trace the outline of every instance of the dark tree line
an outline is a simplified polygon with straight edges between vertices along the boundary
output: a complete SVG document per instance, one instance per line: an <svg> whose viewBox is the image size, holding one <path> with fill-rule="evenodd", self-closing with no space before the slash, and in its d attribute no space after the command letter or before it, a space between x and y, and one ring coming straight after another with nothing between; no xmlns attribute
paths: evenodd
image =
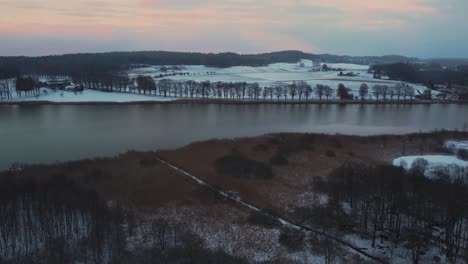
<svg viewBox="0 0 468 264"><path fill-rule="evenodd" d="M89 74L96 73L102 74L103 73L118 72L134 64L159 65L204 65L214 67L251 66L260 66L280 62L287 62L294 63L302 59L318 59L319 56L298 51L288 51L251 55L242 55L234 53L205 54L201 53L175 52L153 51L147 52L121 52L86 54L74 54L58 56L32 57L0 57L0 71L13 77L19 74L29 74L33 73L42 74L60 74L67 75L81 73L85 73Z"/></svg>
<svg viewBox="0 0 468 264"><path fill-rule="evenodd" d="M430 87L436 84L444 84L451 83L464 85L468 85L468 71L464 71L462 66L459 70L443 69L427 69L421 70L422 65L416 64L403 63L399 63L375 65L370 68L378 73L385 72L391 79L405 81L415 83L420 83L428 85Z"/></svg>
<svg viewBox="0 0 468 264"><path fill-rule="evenodd" d="M0 80L0 101L3 100L8 100L12 99L13 95L13 88L12 90L13 85L11 80L7 79L3 80Z"/></svg>
<svg viewBox="0 0 468 264"><path fill-rule="evenodd" d="M18 77L20 78L16 78L15 84L17 96L21 96L35 94L39 94L40 92L40 87L38 81L34 79L31 77Z"/></svg>
<svg viewBox="0 0 468 264"><path fill-rule="evenodd" d="M67 75L75 73L103 73L116 72L133 65L203 65L215 67L250 66L260 66L278 62L295 63L302 59L320 60L332 63L358 63L362 64L379 63L392 63L409 60L409 58L398 56L365 57L338 56L326 54L317 55L298 51L284 51L260 54L244 55L233 53L206 54L200 53L156 51L144 51L142 52L120 52L85 54L72 54L57 56L31 57L0 57L0 78L2 78L2 74L8 74L8 78L19 76L21 74L29 74L33 73L46 74L60 74Z"/></svg>
<svg viewBox="0 0 468 264"><path fill-rule="evenodd" d="M163 218L152 219L145 228L137 224L136 212L115 201L107 201L92 189L61 174L49 177L23 178L4 172L0 177L0 263L38 263L51 264L74 263L97 264L110 263L244 263L244 261L230 256L218 251L213 251L206 248L203 240L195 234L181 222L172 222ZM128 242L129 237L137 237L139 242L131 247Z"/></svg>
<svg viewBox="0 0 468 264"><path fill-rule="evenodd" d="M100 263L123 250L122 231L122 212L118 207L114 209L109 208L99 199L97 194L79 187L63 175L58 175L46 180L29 180L8 176L0 178L0 259L14 263L30 262L39 263L64 263L71 262L71 259L79 259L84 263Z"/></svg>
<svg viewBox="0 0 468 264"><path fill-rule="evenodd" d="M316 191L326 193L329 198L329 205L297 210L300 217L311 225L320 228L336 228L355 231L371 239L373 248L377 246L377 242L388 242L395 248L402 246L407 249L407 253L414 263L421 263L421 256L430 246L437 247L451 264L461 259L468 260L468 186L464 184L462 180L450 180L446 177L441 177L434 180L427 179L422 174L424 164L416 162L411 171L407 172L398 167L383 165L373 167L361 164L347 164L337 169L328 177L326 181L319 177L315 177L313 185ZM341 204L347 204L351 210L346 215L341 208Z"/></svg>

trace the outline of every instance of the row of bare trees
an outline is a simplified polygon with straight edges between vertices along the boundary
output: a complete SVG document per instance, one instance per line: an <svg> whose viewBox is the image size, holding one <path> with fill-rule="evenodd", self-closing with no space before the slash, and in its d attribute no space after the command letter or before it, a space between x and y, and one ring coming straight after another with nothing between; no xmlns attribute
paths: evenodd
<svg viewBox="0 0 468 264"><path fill-rule="evenodd" d="M133 79L130 78L126 75L100 75L98 76L73 76L74 83L82 85L86 88L110 91L126 92L150 95L166 96L185 98L202 98L235 99L266 100L308 100L314 96L320 100L333 98L337 97L341 99L355 99L350 88L346 88L341 82L336 90L327 85L317 84L314 88L304 81L296 81L291 84L281 84L271 87L261 87L258 83L236 82L213 82L207 81L199 82L191 80L187 81L179 81L171 79L161 79L158 81L149 76L139 76ZM379 85L374 85L371 92L367 84L363 83L357 92L362 101L373 95L376 100L380 99L401 100L413 99L416 91L411 86L404 84L396 84L395 86Z"/></svg>
<svg viewBox="0 0 468 264"><path fill-rule="evenodd" d="M0 262L4 260L13 263L72 263L72 258L80 259L82 263L102 263L125 249L122 241L123 223L122 211L118 208L112 209L98 199L98 194L80 188L61 174L47 180L19 179L9 176L0 178Z"/></svg>
<svg viewBox="0 0 468 264"><path fill-rule="evenodd" d="M116 263L114 264L135 263L247 263L242 260L207 248L203 239L194 233L186 222L158 217L145 220L138 216L138 210L124 206L123 202L106 200L94 190L93 182L87 180L85 184L62 173L35 178L31 177L21 177L8 172L0 174L0 263L25 263L51 264L74 263L95 264ZM89 177L99 177L99 172L91 171Z"/></svg>
<svg viewBox="0 0 468 264"><path fill-rule="evenodd" d="M13 91L12 87L13 87L12 81L8 79L4 79L6 80L0 80L0 101L5 100L11 100L13 97Z"/></svg>
<svg viewBox="0 0 468 264"><path fill-rule="evenodd" d="M401 99L405 100L408 98L413 99L415 95L415 91L414 88L408 85L404 84L397 84L393 86L381 85L374 85L372 88L372 92L377 101L381 97L384 101L389 99L393 101L395 97L399 102ZM360 95L362 90L365 90L365 87L361 86L360 91Z"/></svg>
<svg viewBox="0 0 468 264"><path fill-rule="evenodd" d="M338 98L342 100L353 100L359 98L363 101L372 98L378 101L414 99L416 90L408 84L397 84L392 86L377 84L370 89L366 83L362 84L358 91L353 91L341 83L334 89L327 85L317 84L314 88L304 81L295 81L290 84L280 84L270 87L261 87L258 83L236 82L213 82L207 81L199 82L191 80L187 81L181 81L170 79L164 79L156 80L149 76L139 76L135 78L131 78L127 75L106 74L92 75L75 75L71 76L74 83L81 87L111 92L124 92L168 97L191 98L203 98L265 100L308 100L312 98L322 99ZM0 99L12 99L13 86L18 96L39 94L41 85L37 77L23 77L17 79L12 83L6 80L0 82ZM48 76L47 78L58 78L55 76ZM358 95L354 97L353 92Z"/></svg>
<svg viewBox="0 0 468 264"><path fill-rule="evenodd" d="M15 79L8 79L0 80L0 100L11 100L13 97L13 91L15 91L17 96L36 95L40 93L40 87L39 83L36 78L28 77L20 77Z"/></svg>

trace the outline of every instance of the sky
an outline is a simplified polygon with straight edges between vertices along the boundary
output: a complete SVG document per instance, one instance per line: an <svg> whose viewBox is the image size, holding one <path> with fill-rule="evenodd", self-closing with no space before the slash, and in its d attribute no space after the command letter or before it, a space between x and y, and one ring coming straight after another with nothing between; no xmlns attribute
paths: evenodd
<svg viewBox="0 0 468 264"><path fill-rule="evenodd" d="M0 0L0 56L35 56L90 52L153 50L212 52L258 53L285 50L297 50L320 54L325 53L343 55L382 55L395 54L416 57L468 57L468 20L464 14L468 9L468 0Z"/></svg>

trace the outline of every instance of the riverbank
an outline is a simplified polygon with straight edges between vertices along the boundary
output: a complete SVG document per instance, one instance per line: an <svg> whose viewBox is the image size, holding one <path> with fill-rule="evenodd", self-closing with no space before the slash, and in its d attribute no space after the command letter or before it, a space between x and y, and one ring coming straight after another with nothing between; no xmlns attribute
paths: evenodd
<svg viewBox="0 0 468 264"><path fill-rule="evenodd" d="M140 251L151 245L149 238L164 219L171 228L176 225L181 233L190 231L191 237L199 237L198 243L203 247L215 248L239 258L254 260L260 253L263 257L261 262L268 261L304 263L296 258L298 254L309 260L314 259L320 262L322 253L308 249L319 246L323 237L332 237L342 242L333 246L334 253L347 259L355 259L355 263L363 262L363 256L356 253L355 248L378 259L384 259L389 255L385 248L386 242L379 242L376 248L370 246L369 237L357 235L350 231L337 230L337 226L322 230L320 234L304 230L304 241L292 250L289 242L284 240L288 224L275 223L236 202L241 200L276 217L303 225L297 210L328 203L327 196L315 191L318 176L325 180L331 173L344 164L357 163L372 166L389 165L394 158L404 155L427 153L433 154L444 153L443 144L449 140L468 140L468 132L441 131L429 133L417 133L404 135L354 136L295 133L268 134L263 136L228 140L212 140L194 143L178 149L153 152L130 152L111 158L99 158L48 165L33 165L6 172L0 172L0 180L21 179L23 184L33 179L33 184L60 179L67 183L68 188L72 183L90 193L95 193L99 199L112 208L125 208L125 226L130 225L134 231L128 231L128 250ZM218 160L227 156L234 156L270 166L272 171L271 178L240 177L225 175L218 171ZM396 254L391 258L398 258L398 263L407 263L404 258ZM210 185L199 184L197 178ZM319 241L311 239L316 236L320 237ZM218 194L228 195L229 200ZM131 221L126 218L130 215L134 217ZM432 253L426 258L432 258Z"/></svg>
<svg viewBox="0 0 468 264"><path fill-rule="evenodd" d="M446 154L443 143L448 140L468 140L468 132L457 132L441 131L443 132L419 133L402 135L356 136L316 134L273 134L250 138L215 140L193 143L177 150L158 151L158 155L170 162L200 177L204 180L225 189L235 191L262 208L271 208L292 217L295 208L301 204L306 205L311 194L310 184L314 176L321 176L325 177L340 166L347 163L360 163L372 165L387 164L392 164L393 160L401 156L428 154ZM272 179L254 179L248 180L224 176L215 170L216 161L231 154L240 155L248 159L272 165ZM275 165L275 157L280 165Z"/></svg>
<svg viewBox="0 0 468 264"><path fill-rule="evenodd" d="M343 105L347 104L358 105L434 105L439 104L443 105L456 104L468 104L468 100L438 100L430 101L424 100L402 101L391 100L385 101L367 100L363 101L359 100L297 100L247 100L225 99L196 99L198 98L188 99L182 99L155 100L133 101L75 101L75 102L39 100L33 101L0 101L0 105L133 105L140 104L144 105L165 104L208 104L231 105L269 105L273 104L284 105L329 105L336 104Z"/></svg>

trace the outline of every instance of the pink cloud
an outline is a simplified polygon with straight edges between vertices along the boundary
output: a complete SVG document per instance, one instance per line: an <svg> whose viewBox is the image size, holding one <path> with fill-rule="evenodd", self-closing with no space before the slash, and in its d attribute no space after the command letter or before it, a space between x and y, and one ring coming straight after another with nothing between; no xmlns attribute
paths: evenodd
<svg viewBox="0 0 468 264"><path fill-rule="evenodd" d="M98 39L121 39L146 47L173 49L180 47L190 50L191 44L200 51L224 51L228 48L235 51L298 49L308 51L319 51L318 46L314 42L321 43L317 38L327 38L328 33L335 34L335 39L343 32L366 32L374 33L378 31L405 32L417 29L414 22L438 15L440 11L434 7L434 2L440 3L441 0L262 0L82 0L78 1L44 0L38 6L38 0L0 0L5 11L0 18L0 34L41 35L54 36L58 39L79 36L85 41L90 37Z"/></svg>
<svg viewBox="0 0 468 264"><path fill-rule="evenodd" d="M96 25L92 26L84 25L64 25L36 24L12 24L2 23L0 26L0 34L5 34L26 35L30 34L41 35L41 34L48 35L53 35L92 36L102 38L108 38L112 36L112 30L110 27L102 25Z"/></svg>
<svg viewBox="0 0 468 264"><path fill-rule="evenodd" d="M428 5L428 1L414 0L394 0L390 1L386 0L372 0L368 1L358 0L304 0L304 2L310 5L314 5L332 8L349 12L361 13L368 12L385 12L408 13L421 13L425 14L432 13L436 10L432 6Z"/></svg>

